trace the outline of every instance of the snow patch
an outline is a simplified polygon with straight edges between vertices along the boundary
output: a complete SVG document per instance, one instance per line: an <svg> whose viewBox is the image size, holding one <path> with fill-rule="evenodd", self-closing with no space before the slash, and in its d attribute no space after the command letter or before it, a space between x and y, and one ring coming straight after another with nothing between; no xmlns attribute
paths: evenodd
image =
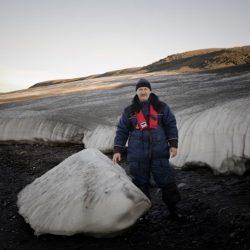
<svg viewBox="0 0 250 250"><path fill-rule="evenodd" d="M181 166L188 162L202 162L208 164L215 172L220 173L227 174L232 172L241 175L247 170L246 158L250 158L250 106L249 99L243 98L207 110L202 112L192 114L188 116L184 115L178 118L180 144L177 157L173 158L171 161L175 166ZM182 114L186 113L182 110ZM188 110L187 113L191 113Z"/></svg>
<svg viewBox="0 0 250 250"><path fill-rule="evenodd" d="M112 152L113 150L114 139L116 130L116 127L114 126L106 126L98 125L94 130L88 131L85 134L83 140L83 142L86 148L95 148L105 153Z"/></svg>
<svg viewBox="0 0 250 250"><path fill-rule="evenodd" d="M55 142L72 142L79 143L83 137L83 129L79 127L69 123L64 123L62 122L43 119L39 119L39 118L34 116L34 117L23 118L1 119L0 121L1 141L12 141L10 140L20 141L24 140L35 141L40 140L38 141Z"/></svg>

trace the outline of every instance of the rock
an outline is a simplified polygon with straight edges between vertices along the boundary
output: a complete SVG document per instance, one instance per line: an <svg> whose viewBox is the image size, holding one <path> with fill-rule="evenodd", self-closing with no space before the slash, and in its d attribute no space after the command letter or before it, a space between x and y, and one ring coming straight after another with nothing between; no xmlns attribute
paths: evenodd
<svg viewBox="0 0 250 250"><path fill-rule="evenodd" d="M181 189L182 188L186 186L186 183L180 183L176 186Z"/></svg>

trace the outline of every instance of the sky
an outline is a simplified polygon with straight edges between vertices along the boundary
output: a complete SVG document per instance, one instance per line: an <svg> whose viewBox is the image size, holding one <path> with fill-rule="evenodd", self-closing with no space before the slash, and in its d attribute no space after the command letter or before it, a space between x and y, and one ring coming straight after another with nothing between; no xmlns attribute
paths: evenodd
<svg viewBox="0 0 250 250"><path fill-rule="evenodd" d="M0 0L0 92L7 92L27 88L38 82L50 80L79 77L132 67L144 66L159 60L169 55L197 49L214 48L226 48L250 45L250 0L244 0L163 0L44 0L40 1L30 0Z"/></svg>

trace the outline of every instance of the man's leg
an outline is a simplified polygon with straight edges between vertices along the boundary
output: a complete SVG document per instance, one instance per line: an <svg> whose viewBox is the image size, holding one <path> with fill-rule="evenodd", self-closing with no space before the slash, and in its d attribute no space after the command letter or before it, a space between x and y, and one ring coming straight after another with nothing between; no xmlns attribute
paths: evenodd
<svg viewBox="0 0 250 250"><path fill-rule="evenodd" d="M162 199L167 206L169 210L171 219L175 219L177 220L182 218L181 214L177 212L177 204L181 199L181 197L177 187L173 169L172 168L169 163L168 159L158 159L156 160L152 160L152 173L156 183L158 187L160 187L162 191Z"/></svg>
<svg viewBox="0 0 250 250"><path fill-rule="evenodd" d="M149 187L150 185L150 166L148 162L129 162L129 170L134 184L139 188L140 188L143 193L150 199L151 199Z"/></svg>
<svg viewBox="0 0 250 250"><path fill-rule="evenodd" d="M178 211L176 206L181 199L181 197L177 187L176 183L170 183L163 187L162 190L162 199L168 207L170 214L170 218L174 219L175 220L181 220L183 217Z"/></svg>

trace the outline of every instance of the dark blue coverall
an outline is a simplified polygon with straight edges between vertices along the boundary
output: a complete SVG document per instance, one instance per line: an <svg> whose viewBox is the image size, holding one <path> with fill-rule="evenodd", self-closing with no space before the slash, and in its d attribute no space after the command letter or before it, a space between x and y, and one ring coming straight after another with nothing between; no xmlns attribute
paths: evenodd
<svg viewBox="0 0 250 250"><path fill-rule="evenodd" d="M119 121L114 142L114 149L123 148L128 140L128 146L127 157L129 165L129 169L134 183L150 198L149 190L150 180L150 174L151 172L157 185L162 189L163 201L167 204L169 208L175 207L176 203L180 200L180 196L176 186L175 176L174 175L173 170L169 163L169 149L172 145L177 148L178 138L178 131L176 125L176 120L174 115L167 104L165 104L163 110L158 115L158 127L151 129L144 129L143 131L136 129L137 121L135 114L131 114L129 111L129 107L125 109ZM149 102L144 102L141 110L142 110L145 118L149 117Z"/></svg>

